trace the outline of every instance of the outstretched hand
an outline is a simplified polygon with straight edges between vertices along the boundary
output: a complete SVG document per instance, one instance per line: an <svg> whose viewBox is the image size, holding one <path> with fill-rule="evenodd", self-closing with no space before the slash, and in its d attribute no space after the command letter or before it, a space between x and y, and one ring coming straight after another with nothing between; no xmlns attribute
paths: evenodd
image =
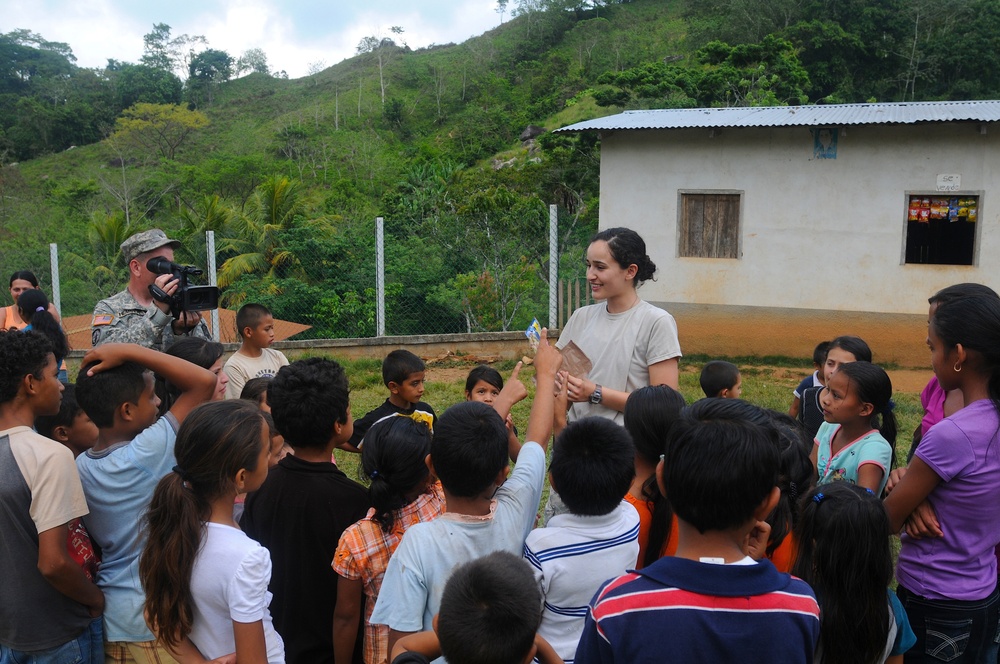
<svg viewBox="0 0 1000 664"><path fill-rule="evenodd" d="M538 347L534 359L534 365L536 369L536 376L545 374L553 378L562 363L563 359L559 351L547 341L547 328L542 328Z"/></svg>

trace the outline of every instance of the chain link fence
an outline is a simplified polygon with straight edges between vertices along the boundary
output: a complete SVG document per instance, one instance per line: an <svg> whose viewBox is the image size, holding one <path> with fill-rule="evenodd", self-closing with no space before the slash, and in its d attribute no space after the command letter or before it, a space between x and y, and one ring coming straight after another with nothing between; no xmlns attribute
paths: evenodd
<svg viewBox="0 0 1000 664"><path fill-rule="evenodd" d="M273 310L280 339L357 338L525 330L534 318L547 327L561 326L575 308L589 303L589 290L581 278L561 280L550 289L551 272L547 261L532 261L521 255L497 256L494 263L459 272L450 268L449 255L458 249L436 238L384 234L380 253L374 227L370 227L371 237L346 236L320 237L296 230L281 237L271 246L237 244L228 238L208 233L168 233L184 242L175 254L175 262L196 266L204 272L190 283L220 285L220 307L217 316L220 341L235 341L235 311L245 303L257 302ZM128 273L119 253L108 250L102 264L95 266L71 246L52 244L49 258L40 254L27 268L11 265L10 269L32 269L61 311L73 349L89 348L90 314L97 301L127 287ZM214 253L209 249L214 238Z"/></svg>

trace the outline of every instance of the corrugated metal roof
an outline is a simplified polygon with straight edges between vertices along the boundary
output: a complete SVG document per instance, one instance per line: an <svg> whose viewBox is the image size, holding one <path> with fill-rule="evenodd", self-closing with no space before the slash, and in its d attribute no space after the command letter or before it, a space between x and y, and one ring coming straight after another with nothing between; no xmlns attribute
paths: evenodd
<svg viewBox="0 0 1000 664"><path fill-rule="evenodd" d="M922 122L944 122L967 121L993 122L1000 121L1000 100L919 102L762 107L637 110L578 123L556 130L561 132L595 130L629 130L695 128L808 126L840 126L882 124L910 124Z"/></svg>

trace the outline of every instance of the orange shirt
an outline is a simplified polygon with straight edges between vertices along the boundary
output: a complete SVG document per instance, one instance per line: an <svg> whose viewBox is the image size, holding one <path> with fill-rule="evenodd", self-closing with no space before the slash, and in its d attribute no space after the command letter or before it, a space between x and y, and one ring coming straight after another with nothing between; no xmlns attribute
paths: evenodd
<svg viewBox="0 0 1000 664"><path fill-rule="evenodd" d="M645 500L636 498L629 493L623 498L636 509L640 520L639 531L639 554L636 569L641 569L645 558L652 518L652 504ZM665 545L661 548L660 557L667 556L672 556L676 553L678 536L678 524L676 515L672 515L670 534L669 538Z"/></svg>
<svg viewBox="0 0 1000 664"><path fill-rule="evenodd" d="M776 568L781 572L790 572L795 560L798 550L798 543L793 534L789 532L769 558Z"/></svg>

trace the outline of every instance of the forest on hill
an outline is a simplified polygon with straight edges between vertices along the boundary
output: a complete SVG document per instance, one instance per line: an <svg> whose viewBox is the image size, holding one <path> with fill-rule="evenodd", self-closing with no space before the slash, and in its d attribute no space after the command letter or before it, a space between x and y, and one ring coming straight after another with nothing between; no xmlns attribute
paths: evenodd
<svg viewBox="0 0 1000 664"><path fill-rule="evenodd" d="M69 44L48 41L26 27L0 35L0 269L49 272L48 243L58 243L64 315L84 313L126 281L117 245L135 230L157 226L186 241L180 260L205 266L205 230L213 230L225 306L256 300L272 306L277 316L310 325L313 337L367 336L375 333L375 217L385 218L388 334L520 329L547 310L548 205L559 206L560 276L581 277L585 240L597 228L599 144L594 135L554 135L548 130L622 109L988 98L1000 97L1000 0L502 0L496 4L511 17L499 27L463 43L409 49L403 25L361 40L354 57L294 81L268 67L266 54L255 48L238 56L214 49L201 36L173 35L169 25L153 25L139 63L111 61L100 70L78 67Z"/></svg>

